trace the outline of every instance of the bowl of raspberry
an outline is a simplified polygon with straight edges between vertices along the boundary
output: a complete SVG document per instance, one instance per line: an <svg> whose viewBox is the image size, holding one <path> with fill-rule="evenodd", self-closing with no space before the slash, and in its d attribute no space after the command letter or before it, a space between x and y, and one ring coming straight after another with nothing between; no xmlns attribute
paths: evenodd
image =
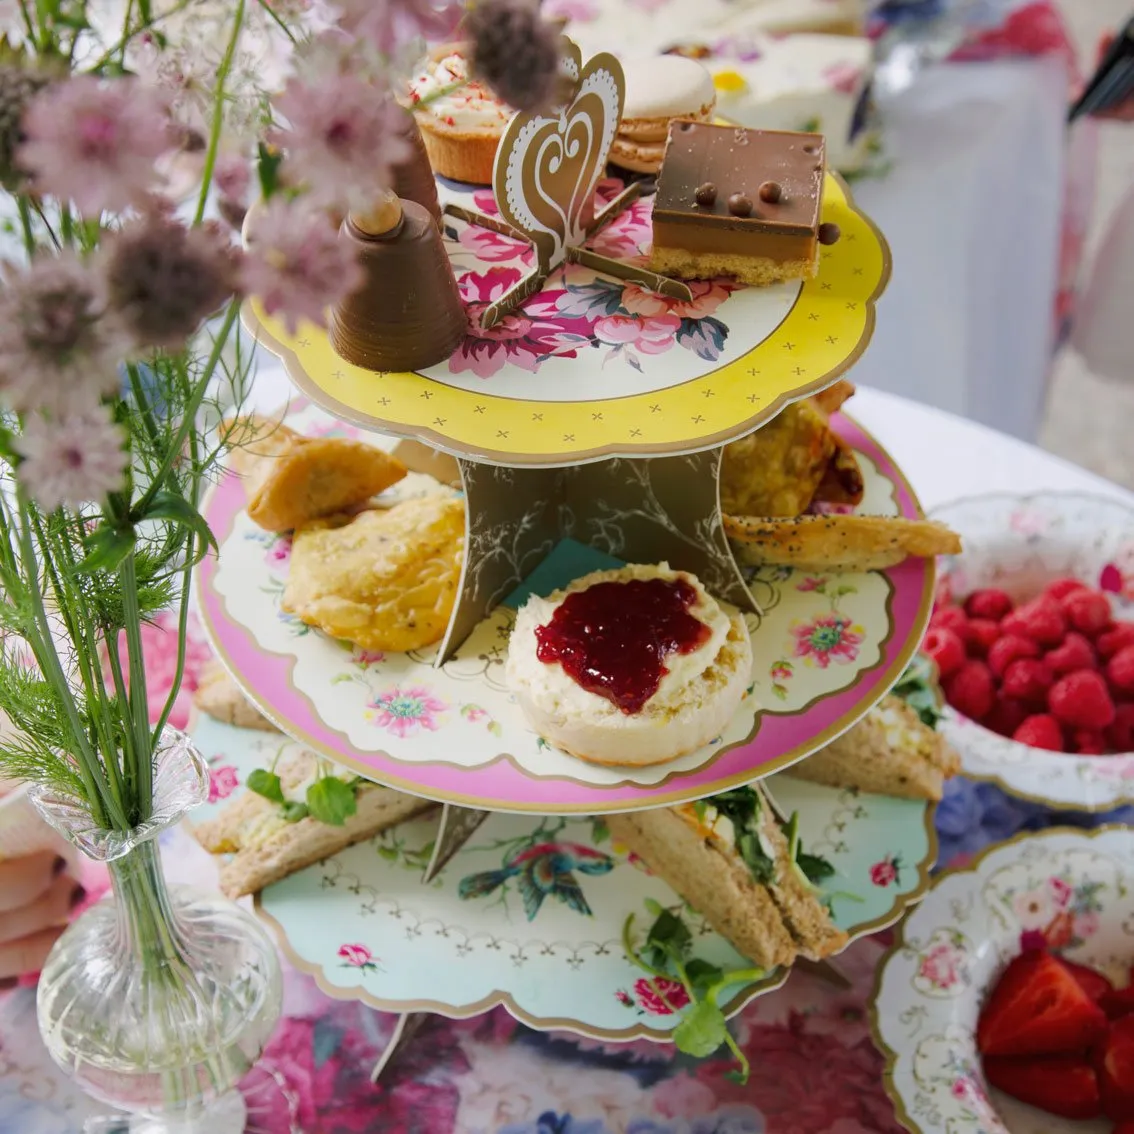
<svg viewBox="0 0 1134 1134"><path fill-rule="evenodd" d="M1012 794L1064 809L1107 810L1134 801L1134 508L1119 500L1077 494L1043 493L1032 496L992 495L962 500L935 510L933 516L961 534L964 553L940 561L937 599L922 651L936 663L947 704L941 731L962 756L964 775L994 782Z"/></svg>

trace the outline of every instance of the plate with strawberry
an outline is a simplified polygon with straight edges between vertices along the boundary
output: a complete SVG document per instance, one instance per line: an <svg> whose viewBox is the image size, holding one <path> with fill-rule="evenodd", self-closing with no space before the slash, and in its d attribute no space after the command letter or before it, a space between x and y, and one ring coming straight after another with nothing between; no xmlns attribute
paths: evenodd
<svg viewBox="0 0 1134 1134"><path fill-rule="evenodd" d="M1134 829L1106 826L1090 832L1060 828L995 845L967 867L942 874L904 924L880 968L871 1012L876 1040L886 1059L886 1085L903 1125L919 1134L1134 1134Z"/></svg>
<svg viewBox="0 0 1134 1134"><path fill-rule="evenodd" d="M948 705L941 731L959 752L967 777L994 782L1014 795L1061 809L1109 810L1134 800L1134 509L1119 500L1076 494L1045 493L1032 496L992 495L958 501L932 513L963 536L964 554L940 561L938 597L923 649L936 663Z"/></svg>

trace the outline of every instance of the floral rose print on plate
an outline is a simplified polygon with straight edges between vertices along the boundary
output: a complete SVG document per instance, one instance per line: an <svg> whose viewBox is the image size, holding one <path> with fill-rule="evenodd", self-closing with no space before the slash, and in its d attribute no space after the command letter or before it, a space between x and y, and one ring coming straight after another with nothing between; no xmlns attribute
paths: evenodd
<svg viewBox="0 0 1134 1134"><path fill-rule="evenodd" d="M938 930L931 936L927 947L920 954L914 980L916 987L927 996L953 996L966 989L971 979L969 970L971 945L963 934L950 930Z"/></svg>
<svg viewBox="0 0 1134 1134"><path fill-rule="evenodd" d="M829 614L812 621L794 624L791 631L796 640L794 656L825 669L833 662L844 664L855 661L865 635L862 627L851 622L849 618L839 614Z"/></svg>
<svg viewBox="0 0 1134 1134"><path fill-rule="evenodd" d="M874 864L870 870L870 879L875 886L884 887L900 883L901 875L901 861L898 855L887 855L884 859Z"/></svg>
<svg viewBox="0 0 1134 1134"><path fill-rule="evenodd" d="M357 944L344 944L338 950L338 955L342 960L343 967L352 968L359 971L370 972L380 971L380 962L365 945Z"/></svg>
<svg viewBox="0 0 1134 1134"><path fill-rule="evenodd" d="M239 785L239 777L236 768L230 765L214 765L210 763L209 772L210 781L208 797L208 803L216 803L231 796Z"/></svg>

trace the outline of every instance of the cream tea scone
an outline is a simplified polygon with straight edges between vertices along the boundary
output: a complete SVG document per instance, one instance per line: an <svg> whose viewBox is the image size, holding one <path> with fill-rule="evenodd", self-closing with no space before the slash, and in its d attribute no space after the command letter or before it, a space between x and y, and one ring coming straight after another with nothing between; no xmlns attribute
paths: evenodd
<svg viewBox="0 0 1134 1134"><path fill-rule="evenodd" d="M519 610L509 644L505 679L530 724L546 740L580 759L603 765L638 766L661 764L703 747L719 735L736 713L752 677L752 647L742 612L713 598L694 575L662 565L633 565L588 575L545 598L534 596ZM602 659L612 655L548 659L548 643L562 628L555 616L570 598L569 615L583 609L576 597L605 584L627 587L624 594L607 590L592 592L620 610L605 622L597 615L587 625L583 653L601 636L608 649L627 651L638 665L636 652L645 645L660 662L652 693L612 679L603 689ZM684 614L696 622L682 621L679 625L699 627L681 646L668 652L655 646L678 623L664 619ZM639 638L618 642L618 632L636 623ZM589 689L568 670L582 665ZM647 608L641 604L660 596L664 603ZM672 591L648 585L657 582L671 585Z"/></svg>

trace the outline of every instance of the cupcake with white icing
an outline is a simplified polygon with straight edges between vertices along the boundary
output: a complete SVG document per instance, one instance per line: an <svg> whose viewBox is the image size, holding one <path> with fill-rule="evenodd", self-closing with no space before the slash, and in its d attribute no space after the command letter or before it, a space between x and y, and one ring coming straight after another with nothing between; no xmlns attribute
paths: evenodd
<svg viewBox="0 0 1134 1134"><path fill-rule="evenodd" d="M507 125L514 112L477 81L469 79L469 59L462 48L450 45L435 52L410 82L410 99L434 173L451 180L480 185L491 185L496 153Z"/></svg>

